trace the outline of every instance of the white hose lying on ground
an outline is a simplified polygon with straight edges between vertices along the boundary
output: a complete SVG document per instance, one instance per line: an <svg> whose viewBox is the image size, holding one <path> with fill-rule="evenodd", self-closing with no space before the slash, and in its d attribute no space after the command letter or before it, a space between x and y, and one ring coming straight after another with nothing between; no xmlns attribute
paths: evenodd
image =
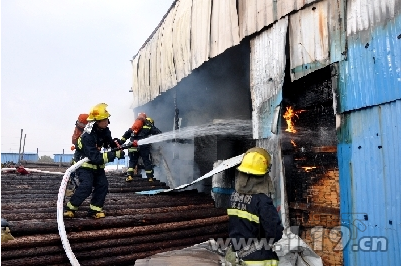
<svg viewBox="0 0 402 266"><path fill-rule="evenodd" d="M56 172L46 171L37 169L27 168L23 168L29 172L31 172L44 173L49 174L64 175L66 173L60 172ZM9 171L16 171L16 168L3 168L1 169L2 173L4 170L4 172Z"/></svg>
<svg viewBox="0 0 402 266"><path fill-rule="evenodd" d="M72 266L78 266L80 265L74 254L71 249L67 236L63 219L63 215L64 201L65 192L70 176L71 172L74 172L78 168L84 163L89 161L89 158L84 158L76 163L66 170L63 177L59 190L57 204L57 219L59 234L66 254L69 259Z"/></svg>

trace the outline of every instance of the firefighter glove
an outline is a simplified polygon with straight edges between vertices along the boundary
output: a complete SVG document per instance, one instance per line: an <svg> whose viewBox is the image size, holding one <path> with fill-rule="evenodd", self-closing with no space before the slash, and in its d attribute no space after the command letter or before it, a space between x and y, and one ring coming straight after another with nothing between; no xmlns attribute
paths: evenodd
<svg viewBox="0 0 402 266"><path fill-rule="evenodd" d="M120 150L116 151L116 158L120 159L124 159L125 157L125 152L123 150Z"/></svg>
<svg viewBox="0 0 402 266"><path fill-rule="evenodd" d="M138 140L134 140L132 143L132 147L138 147Z"/></svg>

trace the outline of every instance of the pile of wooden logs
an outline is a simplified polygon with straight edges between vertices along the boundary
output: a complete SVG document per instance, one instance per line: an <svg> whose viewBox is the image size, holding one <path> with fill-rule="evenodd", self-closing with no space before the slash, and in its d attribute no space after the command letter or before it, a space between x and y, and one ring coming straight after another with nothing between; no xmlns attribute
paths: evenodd
<svg viewBox="0 0 402 266"><path fill-rule="evenodd" d="M74 253L81 265L134 265L136 259L144 258L160 252L179 249L203 242L211 238L227 237L227 223L228 219L225 209L215 208L211 196L192 190L151 195L140 195L133 192L145 190L167 188L166 184L158 181L150 182L146 179L138 178L131 182L127 183L122 176L108 176L109 182L109 193L106 198L104 209L107 218L97 219L86 217L86 213L89 208L89 197L76 213L76 218L64 220L69 242ZM1 265L71 265L64 251L58 232L56 216L57 197L62 176L38 174L24 176L15 174L3 174L1 180L1 217L6 219L9 223L11 232L15 239L1 244Z"/></svg>

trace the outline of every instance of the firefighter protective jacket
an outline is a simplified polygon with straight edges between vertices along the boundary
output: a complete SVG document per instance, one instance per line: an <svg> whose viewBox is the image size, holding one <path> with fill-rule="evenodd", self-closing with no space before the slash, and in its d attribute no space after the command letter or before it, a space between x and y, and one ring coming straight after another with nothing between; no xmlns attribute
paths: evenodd
<svg viewBox="0 0 402 266"><path fill-rule="evenodd" d="M271 198L264 194L241 194L235 191L231 194L230 204L231 208L226 209L229 216L229 236L231 240L233 250L238 251L244 250L246 244L250 244L254 241L258 240L261 245L261 239L262 240L272 244L281 239L283 228L280 218ZM241 259L248 261L278 260L276 253L270 249L267 244L260 249L247 255Z"/></svg>
<svg viewBox="0 0 402 266"><path fill-rule="evenodd" d="M136 134L134 134L134 131L130 128L124 133L121 139L122 141L126 141L129 137L130 139L130 141L138 140L146 138L150 136L150 135L154 135L162 133L159 129L155 127L152 123L147 120L146 121L140 131Z"/></svg>
<svg viewBox="0 0 402 266"><path fill-rule="evenodd" d="M106 128L102 130L98 130L98 128L95 123L92 129L91 133L84 132L78 140L78 144L76 150L74 154L75 163L84 158L88 156L89 162L83 164L81 167L86 168L90 168L95 170L99 168L104 168L105 162L103 154L100 152L101 148L115 148L118 146L113 142L109 128Z"/></svg>

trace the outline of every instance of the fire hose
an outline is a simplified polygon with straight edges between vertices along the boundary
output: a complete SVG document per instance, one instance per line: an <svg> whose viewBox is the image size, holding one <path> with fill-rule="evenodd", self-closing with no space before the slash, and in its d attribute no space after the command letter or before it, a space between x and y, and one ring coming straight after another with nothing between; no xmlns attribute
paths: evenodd
<svg viewBox="0 0 402 266"><path fill-rule="evenodd" d="M57 220L59 233L62 243L64 249L67 256L70 261L71 265L76 266L80 265L74 254L72 250L66 234L65 226L63 218L64 198L66 189L70 176L70 174L80 167L84 163L90 161L87 157L77 162L65 171L59 190L57 204ZM133 142L130 142L117 148L110 150L112 151L116 151L132 147Z"/></svg>

